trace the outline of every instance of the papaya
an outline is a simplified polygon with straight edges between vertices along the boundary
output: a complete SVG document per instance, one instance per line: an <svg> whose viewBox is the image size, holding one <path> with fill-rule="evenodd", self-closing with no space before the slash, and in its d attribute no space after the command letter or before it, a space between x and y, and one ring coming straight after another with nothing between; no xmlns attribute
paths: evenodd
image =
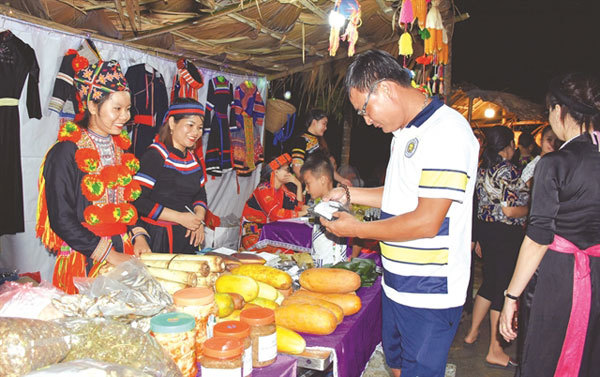
<svg viewBox="0 0 600 377"><path fill-rule="evenodd" d="M275 299L276 301L278 291L272 286L268 284L264 283L260 281L256 281L259 287L258 297L274 301Z"/></svg>
<svg viewBox="0 0 600 377"><path fill-rule="evenodd" d="M345 316L351 315L356 313L362 308L362 303L360 297L356 295L351 293L345 294L328 294L313 292L306 290L302 289L295 292L293 296L307 296L311 297L318 298L331 302L341 307L343 311Z"/></svg>
<svg viewBox="0 0 600 377"><path fill-rule="evenodd" d="M353 292L359 288L361 284L360 275L352 271L335 268L310 268L301 273L299 280L301 286L310 291L321 293L348 293Z"/></svg>
<svg viewBox="0 0 600 377"><path fill-rule="evenodd" d="M222 318L230 315L235 309L233 299L229 294L225 293L215 293L215 302L218 308L218 317Z"/></svg>
<svg viewBox="0 0 600 377"><path fill-rule="evenodd" d="M331 311L335 315L338 324L342 322L344 317L344 313L342 308L338 305L334 303L316 297L312 297L297 295L295 296L291 296L285 299L281 305L285 306L294 303L301 303L314 304L325 308Z"/></svg>
<svg viewBox="0 0 600 377"><path fill-rule="evenodd" d="M337 324L337 320L334 314L329 310L317 305L309 304L298 304L294 303L285 306L281 306L275 310L276 325L282 326L295 331L318 335L328 335L335 331Z"/></svg>
<svg viewBox="0 0 600 377"><path fill-rule="evenodd" d="M258 305L259 306L273 310L280 306L274 301L260 297L257 297L257 298L250 302L250 304Z"/></svg>

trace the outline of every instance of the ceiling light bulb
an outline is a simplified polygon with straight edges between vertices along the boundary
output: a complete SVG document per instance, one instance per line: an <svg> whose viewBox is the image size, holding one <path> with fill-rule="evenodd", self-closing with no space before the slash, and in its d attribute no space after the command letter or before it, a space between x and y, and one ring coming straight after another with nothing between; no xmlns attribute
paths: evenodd
<svg viewBox="0 0 600 377"><path fill-rule="evenodd" d="M340 28L344 26L346 20L344 16L340 13L336 11L332 10L329 15L329 24L333 27Z"/></svg>
<svg viewBox="0 0 600 377"><path fill-rule="evenodd" d="M289 90L285 92L284 95L284 99L288 100L291 99L291 93Z"/></svg>
<svg viewBox="0 0 600 377"><path fill-rule="evenodd" d="M487 118L493 118L495 115L495 110L492 108L487 108L484 112L484 116Z"/></svg>

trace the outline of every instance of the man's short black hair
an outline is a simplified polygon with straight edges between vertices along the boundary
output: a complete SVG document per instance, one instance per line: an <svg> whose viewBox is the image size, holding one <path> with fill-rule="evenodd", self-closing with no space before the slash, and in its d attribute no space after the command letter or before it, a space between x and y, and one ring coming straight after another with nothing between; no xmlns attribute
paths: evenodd
<svg viewBox="0 0 600 377"><path fill-rule="evenodd" d="M369 90L375 81L384 79L393 81L404 87L411 87L411 73L401 65L393 56L386 52L379 50L369 50L356 56L356 57L349 67L345 77L345 87L349 96L352 87L360 92L370 91Z"/></svg>
<svg viewBox="0 0 600 377"><path fill-rule="evenodd" d="M306 159L304 163L301 168L300 173L302 177L306 171L310 171L316 178L320 177L324 175L328 177L333 184L334 181L334 171L333 166L328 158L321 151L317 151L310 154Z"/></svg>

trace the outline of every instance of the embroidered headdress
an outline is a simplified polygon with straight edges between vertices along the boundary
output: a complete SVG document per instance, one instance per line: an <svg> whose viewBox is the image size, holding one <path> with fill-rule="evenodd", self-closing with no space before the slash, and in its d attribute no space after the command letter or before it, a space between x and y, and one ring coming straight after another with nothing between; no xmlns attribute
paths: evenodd
<svg viewBox="0 0 600 377"><path fill-rule="evenodd" d="M97 101L107 94L119 91L129 91L126 79L121 70L119 63L113 59L109 61L99 61L98 63L90 65L76 72L74 79L74 84L77 90L83 106L83 110L87 109L87 104L90 99Z"/></svg>

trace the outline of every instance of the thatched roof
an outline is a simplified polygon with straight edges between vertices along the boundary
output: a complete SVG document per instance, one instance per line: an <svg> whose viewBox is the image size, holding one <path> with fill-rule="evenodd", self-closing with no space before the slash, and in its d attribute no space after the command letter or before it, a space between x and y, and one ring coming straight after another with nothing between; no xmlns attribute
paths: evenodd
<svg viewBox="0 0 600 377"><path fill-rule="evenodd" d="M481 127L490 126L501 124L517 126L520 125L541 125L547 123L547 119L544 113L544 106L521 98L513 94L500 91L483 90L470 85L466 85L453 91L448 102L449 105L458 111L474 125ZM486 117L484 113L486 109L493 109L495 115L491 118Z"/></svg>
<svg viewBox="0 0 600 377"><path fill-rule="evenodd" d="M342 42L335 58L328 55L329 35L328 15L335 3L330 0L100 0L6 0L0 7L0 13L8 14L7 9L16 10L11 17L33 16L48 23L88 31L92 34L130 43L168 55L187 57L206 67L227 71L265 75L271 79L310 69L327 62L347 57L346 43ZM372 48L380 48L397 54L399 33L398 28L392 29L392 22L401 0L360 0L362 15L362 24L359 29L359 39L356 45L357 53ZM439 7L451 35L453 11L453 0L439 0Z"/></svg>

